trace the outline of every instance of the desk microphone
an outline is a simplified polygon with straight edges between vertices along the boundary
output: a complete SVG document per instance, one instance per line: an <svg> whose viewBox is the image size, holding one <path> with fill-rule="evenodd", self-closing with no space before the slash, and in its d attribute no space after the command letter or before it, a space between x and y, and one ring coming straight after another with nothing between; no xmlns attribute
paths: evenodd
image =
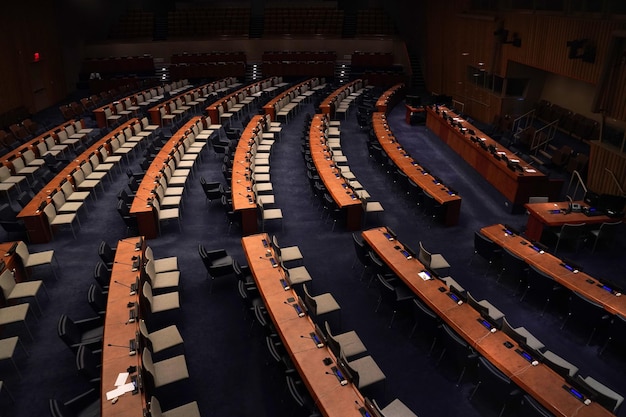
<svg viewBox="0 0 626 417"><path fill-rule="evenodd" d="M304 317L305 315L305 314L299 303L289 304L286 300L284 303L288 305L291 305L296 311L299 317ZM300 336L303 337L305 336Z"/></svg>
<svg viewBox="0 0 626 417"><path fill-rule="evenodd" d="M131 296L136 294L137 289L137 285L138 284L134 283L131 285L130 286L120 282L116 280L113 281L113 282L119 285L121 285L130 289L130 294Z"/></svg>
<svg viewBox="0 0 626 417"><path fill-rule="evenodd" d="M129 345L125 345L107 344L107 346L113 347L128 348L129 350L129 356L132 356L136 354L136 343L135 339L130 339L129 341Z"/></svg>
<svg viewBox="0 0 626 417"><path fill-rule="evenodd" d="M308 338L314 341L315 342L317 347L320 348L324 347L324 345L319 338L314 332L312 332L308 335L310 336L300 335L301 338Z"/></svg>
<svg viewBox="0 0 626 417"><path fill-rule="evenodd" d="M334 365L331 369L332 373L327 371L325 373L327 374L334 375L339 381L342 386L344 386L348 384L348 380L344 377L340 370L335 366Z"/></svg>

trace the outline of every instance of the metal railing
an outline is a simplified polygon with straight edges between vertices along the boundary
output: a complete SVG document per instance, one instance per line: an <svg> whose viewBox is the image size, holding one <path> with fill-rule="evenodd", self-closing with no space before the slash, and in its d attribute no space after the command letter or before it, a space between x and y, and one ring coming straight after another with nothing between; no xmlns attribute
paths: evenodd
<svg viewBox="0 0 626 417"><path fill-rule="evenodd" d="M539 149L545 149L555 136L558 128L558 119L552 122L535 131L531 144L530 151L536 155Z"/></svg>
<svg viewBox="0 0 626 417"><path fill-rule="evenodd" d="M587 192L587 188L578 171L574 170L571 175L567 190L568 190L567 195L569 195L575 200L582 200ZM585 193L581 196L577 196L580 186ZM576 180L576 181L573 193L570 193L572 187L572 183Z"/></svg>

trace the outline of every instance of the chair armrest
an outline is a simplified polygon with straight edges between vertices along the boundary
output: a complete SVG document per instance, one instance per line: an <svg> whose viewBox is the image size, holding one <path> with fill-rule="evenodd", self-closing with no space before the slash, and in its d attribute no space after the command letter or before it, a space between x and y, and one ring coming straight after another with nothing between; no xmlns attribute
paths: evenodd
<svg viewBox="0 0 626 417"><path fill-rule="evenodd" d="M77 412L82 410L95 401L100 400L99 392L93 388L73 398L65 403L65 406L71 409L72 411Z"/></svg>
<svg viewBox="0 0 626 417"><path fill-rule="evenodd" d="M224 258L228 256L228 255L225 249L216 249L218 250L213 250L205 252L207 253L208 260L209 259L213 261L220 258Z"/></svg>

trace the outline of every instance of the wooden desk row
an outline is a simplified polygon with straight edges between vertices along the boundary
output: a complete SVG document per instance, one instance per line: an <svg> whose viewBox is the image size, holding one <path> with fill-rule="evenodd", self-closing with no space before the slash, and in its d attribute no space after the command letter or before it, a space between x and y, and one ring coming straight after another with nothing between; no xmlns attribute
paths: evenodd
<svg viewBox="0 0 626 417"><path fill-rule="evenodd" d="M255 143L255 136L261 134L270 128L268 118L264 115L255 115L246 126L240 137L234 156L232 170L231 185L233 210L240 214L242 231L243 235L249 235L258 232L257 215L257 206L252 187L252 182L250 174L250 167L253 156L251 151Z"/></svg>
<svg viewBox="0 0 626 417"><path fill-rule="evenodd" d="M218 100L214 102L205 109L211 119L217 123L221 123L220 118L221 114L230 110L234 104L241 103L247 96L258 96L262 90L263 91L279 82L279 77L271 77L248 85L222 97Z"/></svg>
<svg viewBox="0 0 626 417"><path fill-rule="evenodd" d="M46 151L54 144L59 145L60 141L58 134L62 131L66 131L68 138L84 138L91 129L86 129L86 125L84 119L78 120L69 120L41 134L6 154L2 157L2 164L8 167L14 176L16 173L12 161L17 158L24 158L24 153L31 149L37 158L42 158Z"/></svg>
<svg viewBox="0 0 626 417"><path fill-rule="evenodd" d="M564 287L576 292L596 303L603 306L605 310L612 314L618 314L626 317L626 296L617 295L617 290L602 286L601 282L585 273L565 264L564 261L549 253L545 253L530 241L508 230L501 224L483 227L479 232L500 246L507 249L522 259L528 264L549 275L558 283Z"/></svg>
<svg viewBox="0 0 626 417"><path fill-rule="evenodd" d="M322 113L333 117L336 109L342 99L354 92L359 90L367 85L367 82L361 79L357 79L345 84L337 89L322 101L319 107Z"/></svg>
<svg viewBox="0 0 626 417"><path fill-rule="evenodd" d="M82 163L89 163L89 157L95 153L100 157L100 148L105 147L111 154L110 141L119 134L123 134L123 130L141 122L135 118L119 126L103 137L87 149L56 175L52 181L42 188L20 212L17 217L23 219L25 225L27 229L31 243L44 243L50 241L52 237L47 219L41 207L51 203L50 198L51 193L60 191L61 186L64 181L74 182L72 175L75 171L80 170Z"/></svg>
<svg viewBox="0 0 626 417"><path fill-rule="evenodd" d="M403 245L395 240L390 240L388 230L384 228L376 228L362 232L364 240L419 298L472 347L501 371L518 386L534 398L556 416L578 417L589 416L612 416L610 412L595 402L587 406L562 387L567 384L562 377L544 364L540 363L534 366L517 351L525 349L501 331L492 332L481 323L479 313L467 303L458 304L450 295L449 288L441 281L437 279L424 280L418 275L425 267L415 258L407 258L401 251ZM504 345L510 343L510 348Z"/></svg>
<svg viewBox="0 0 626 417"><path fill-rule="evenodd" d="M548 196L548 177L517 157L517 156L468 122L455 115L450 109L441 106L433 108L427 107L427 127L433 131L439 138L457 153L503 195L514 208L523 206L531 196ZM489 149L493 149L493 154Z"/></svg>
<svg viewBox="0 0 626 417"><path fill-rule="evenodd" d="M359 230L362 224L363 210L362 202L346 180L342 177L340 169L335 165L329 155L325 137L328 129L329 118L329 114L315 114L311 121L309 136L309 144L311 156L319 176L331 196L339 208L345 212L347 229L352 230Z"/></svg>
<svg viewBox="0 0 626 417"><path fill-rule="evenodd" d="M461 204L461 197L453 190L441 183L406 152L394 136L387 122L386 115L381 112L375 112L372 116L373 127L378 141L381 145L384 151L393 162L397 168L403 172L424 191L431 195L438 203L442 204L445 208L444 222L447 226L456 225L458 222Z"/></svg>
<svg viewBox="0 0 626 417"><path fill-rule="evenodd" d="M189 90L183 91L178 90L179 94L171 96L167 100L160 102L155 106L149 108L148 111L151 123L155 125L162 126L163 124L161 109L164 109L164 114L170 115L175 114L174 111L181 111L181 118L183 111L180 107L182 106L186 106L190 107L195 105L199 106L202 102L194 100L199 97L204 99L208 95L216 91L220 83L217 81Z"/></svg>
<svg viewBox="0 0 626 417"><path fill-rule="evenodd" d="M320 81L318 77L314 77L295 85L279 94L266 103L263 107L264 112L270 115L272 121L276 121L278 111L286 104L290 102L295 97L320 85Z"/></svg>
<svg viewBox="0 0 626 417"><path fill-rule="evenodd" d="M280 280L284 278L280 267L273 267L269 259L275 259L275 255L270 247L270 237L266 234L257 234L242 238L242 245L251 271L266 308L279 335L293 363L321 413L327 417L363 417L358 407L363 405L363 396L353 384L341 385L337 379L330 375L332 366L337 366L334 356L327 346L320 348L308 335L315 331L314 322L307 316L300 317L294 306L297 302L297 295L293 289L285 290ZM327 365L323 364L327 357L332 361Z"/></svg>
<svg viewBox="0 0 626 417"><path fill-rule="evenodd" d="M573 212L567 213L568 206L568 202L548 202L546 203L527 203L525 206L529 214L525 231L525 235L531 240L540 241L543 233L544 227L559 227L565 224L600 224L606 222L614 222L622 219L612 218L605 215L600 215L588 216L581 212ZM578 201L573 203L585 208L589 206L583 201Z"/></svg>
<svg viewBox="0 0 626 417"><path fill-rule="evenodd" d="M381 94L378 99L376 103L376 110L385 114L389 111L400 101L401 101L405 94L405 89L406 85L403 83L398 83L393 86Z"/></svg>
<svg viewBox="0 0 626 417"><path fill-rule="evenodd" d="M108 117L112 115L131 115L134 117L138 117L138 111L142 108L163 100L166 93L181 91L186 88L189 84L188 80L184 79L161 86L153 87L135 94L133 94L102 106L94 110L94 117L99 128L104 128L108 126Z"/></svg>
<svg viewBox="0 0 626 417"><path fill-rule="evenodd" d="M129 322L130 312L133 307L139 313L139 289L134 295L130 295L129 287L137 282L141 272L133 268L134 257L143 257L145 249L145 243L142 237L132 237L118 241L114 262L111 275L111 280L117 282L109 287L104 327L102 354L101 387L101 417L139 417L145 415L144 411L147 407L147 400L145 396L145 390L139 390L137 394L128 392L118 397L116 404L107 399L106 393L116 388L115 383L119 374L126 372L129 367L136 367L134 371L125 382L129 383L132 376L137 377L141 370L141 353L137 339L138 332L139 316L133 322ZM131 339L135 341L136 351L135 355L129 356Z"/></svg>
<svg viewBox="0 0 626 417"><path fill-rule="evenodd" d="M192 118L183 126L164 144L159 152L153 160L150 166L146 171L133 200L130 210L130 214L136 217L138 225L139 234L148 239L152 239L158 237L159 233L159 220L150 202L156 197L153 193L163 173L162 171L167 165L173 157L172 154L178 150L179 146L184 146L183 143L188 135L194 135L193 127L196 126L207 128L205 116L197 116Z"/></svg>

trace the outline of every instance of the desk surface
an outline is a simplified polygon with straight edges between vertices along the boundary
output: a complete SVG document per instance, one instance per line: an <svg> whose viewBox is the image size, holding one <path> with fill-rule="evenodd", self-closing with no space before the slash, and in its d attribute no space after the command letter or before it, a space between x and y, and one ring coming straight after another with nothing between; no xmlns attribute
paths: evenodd
<svg viewBox="0 0 626 417"><path fill-rule="evenodd" d="M384 150L398 168L402 170L405 174L423 190L427 191L438 203L447 205L446 212L446 225L452 225L457 224L461 205L461 197L436 179L405 151L394 136L387 122L385 114L381 112L375 112L372 116L374 131L379 142Z"/></svg>
<svg viewBox="0 0 626 417"><path fill-rule="evenodd" d="M346 417L351 416L362 417L355 404L363 404L363 398L357 388L350 383L342 387L337 379L327 373L335 362L328 366L323 363L324 358L335 358L328 347L318 348L315 342L307 336L314 331L314 325L309 316L299 317L292 304L296 301L287 301L298 298L292 289L285 291L279 280L283 277L280 267L273 268L267 256L268 247L264 246L263 239L268 246L271 238L266 234L257 234L242 238L242 245L255 280L268 312L294 364L312 396L323 415L327 417ZM274 256L271 251L269 255Z"/></svg>
<svg viewBox="0 0 626 417"><path fill-rule="evenodd" d="M500 246L506 248L521 258L526 262L554 278L561 285L584 296L592 301L601 305L610 313L626 316L626 296L617 296L599 286L599 281L583 272L574 272L564 266L562 260L549 253L542 253L535 248L530 241L518 235L507 233L504 226L499 224L482 228L479 232Z"/></svg>
<svg viewBox="0 0 626 417"><path fill-rule="evenodd" d="M400 83L393 86L381 94L377 100L376 104L376 108L378 112L387 113L394 105L404 97L405 83Z"/></svg>
<svg viewBox="0 0 626 417"><path fill-rule="evenodd" d="M130 301L138 304L138 290L136 295L130 296L128 287L139 277L139 271L132 271L133 257L142 254L144 247L137 252L136 245L143 240L139 237L133 237L118 241L115 259L112 271L112 281L115 280L124 285L112 283L109 289L107 300L102 357L101 412L101 417L135 417L142 416L146 402L143 393L135 394L128 392L120 396L116 404L106 398L106 393L114 389L114 385L119 373L125 372L129 366L136 366L137 371L131 375L136 376L141 364L140 351L133 356L129 356L129 341L136 338L136 334L138 330L138 321L128 323L130 310L127 305ZM131 382L129 377L126 382ZM109 344L118 346L107 346Z"/></svg>
<svg viewBox="0 0 626 417"><path fill-rule="evenodd" d="M355 88L363 83L363 80L357 79L343 85L329 95L320 103L319 108L323 114L333 115L335 110L335 103L338 97L342 92L346 91L350 91L351 88Z"/></svg>
<svg viewBox="0 0 626 417"><path fill-rule="evenodd" d="M542 173L531 166L467 121L460 118L449 109L442 106L435 109L427 106L427 127L456 152L514 205L520 206L527 202L529 197L548 195L548 178ZM508 168L507 163L502 157L509 161L514 161L521 169L512 170ZM494 154L481 146L487 147L492 146L496 148ZM451 120L455 123L463 124L463 129L451 125ZM474 130L474 135L470 134L470 130ZM447 113L447 120L442 116ZM472 142L471 137L478 138Z"/></svg>
<svg viewBox="0 0 626 417"><path fill-rule="evenodd" d="M134 118L119 126L103 137L87 149L80 155L69 163L66 167L56 174L52 181L45 185L20 212L17 217L23 219L28 230L29 236L31 243L44 243L50 241L52 237L50 233L48 222L43 210L39 210L39 206L46 200L50 205L52 201L47 198L54 191L60 191L61 181L65 179L72 181L71 176L72 171L80 169L81 163L89 161L89 155L96 153L100 147L106 145L107 141L131 126L135 123L139 123L138 119Z"/></svg>
<svg viewBox="0 0 626 417"><path fill-rule="evenodd" d="M346 211L347 219L348 229L353 230L357 230L361 228L362 207L362 203L346 181L340 174L340 170L335 166L328 153L328 148L324 136L326 115L317 114L312 117L309 135L309 143L311 156L320 178L324 184L328 192L336 203L338 207Z"/></svg>
<svg viewBox="0 0 626 417"><path fill-rule="evenodd" d="M364 239L421 300L425 303L447 324L481 354L524 390L557 416L579 417L586 416L611 416L612 414L595 402L587 407L563 388L564 379L542 363L534 367L514 349L520 347L502 331L492 333L479 322L479 313L466 303L459 305L449 297L446 285L440 280L424 280L417 274L425 268L416 258L408 259L401 253L402 244L385 236L386 228L376 228L362 232ZM503 345L507 341L514 345L509 349ZM439 291L442 286L446 291Z"/></svg>
<svg viewBox="0 0 626 417"><path fill-rule="evenodd" d="M255 131L262 132L267 128L265 115L255 115L245 128L241 135L235 152L232 166L231 189L233 210L237 212L241 215L241 220L242 234L247 235L258 232L257 211L257 206L252 189L251 170L250 171L251 159L251 150L254 143Z"/></svg>
<svg viewBox="0 0 626 417"><path fill-rule="evenodd" d="M189 130L200 120L205 116L197 116L192 118L176 132L172 136L162 147L158 154L154 158L150 166L146 171L133 200L129 213L137 218L139 233L147 238L154 238L158 236L159 224L152 207L149 203L154 197L152 191L156 188L156 184L161 176L161 170L167 165L171 158L170 153L180 147L189 132Z"/></svg>
<svg viewBox="0 0 626 417"><path fill-rule="evenodd" d="M564 213L568 206L568 202L548 202L546 203L527 203L525 206L529 213L525 234L532 240L540 240L544 226L551 227L559 227L565 224L578 224L582 223L593 224L597 224L605 222L614 222L622 219L612 218L605 215L592 216L588 216L581 212ZM589 207L582 201L578 201L574 203L581 204L581 207Z"/></svg>

